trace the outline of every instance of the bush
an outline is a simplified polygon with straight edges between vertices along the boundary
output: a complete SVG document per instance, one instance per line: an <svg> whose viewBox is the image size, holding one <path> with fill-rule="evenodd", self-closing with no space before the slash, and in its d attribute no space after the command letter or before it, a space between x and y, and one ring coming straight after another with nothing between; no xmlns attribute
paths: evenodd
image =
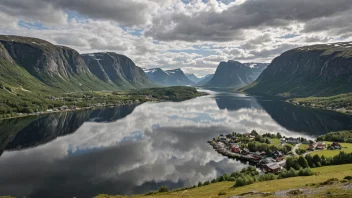
<svg viewBox="0 0 352 198"><path fill-rule="evenodd" d="M216 183L217 181L218 180L215 179L211 180L211 183Z"/></svg>
<svg viewBox="0 0 352 198"><path fill-rule="evenodd" d="M205 181L203 185L206 186L204 185L209 185L210 183L211 182L207 181L206 182Z"/></svg>
<svg viewBox="0 0 352 198"><path fill-rule="evenodd" d="M352 176L345 176L344 179L347 180L352 180Z"/></svg>
<svg viewBox="0 0 352 198"><path fill-rule="evenodd" d="M236 181L236 178L235 177L231 177L226 181Z"/></svg>
<svg viewBox="0 0 352 198"><path fill-rule="evenodd" d="M162 192L160 193L164 192L168 192L168 188L166 186L162 186L159 188L159 192Z"/></svg>
<svg viewBox="0 0 352 198"><path fill-rule="evenodd" d="M276 175L275 175L271 173L267 174L264 174L259 176L258 180L261 181L275 180L276 179Z"/></svg>
<svg viewBox="0 0 352 198"><path fill-rule="evenodd" d="M199 182L198 184L198 188L199 187L203 186L202 182Z"/></svg>
<svg viewBox="0 0 352 198"><path fill-rule="evenodd" d="M226 195L226 193L221 191L221 192L218 193L219 196Z"/></svg>

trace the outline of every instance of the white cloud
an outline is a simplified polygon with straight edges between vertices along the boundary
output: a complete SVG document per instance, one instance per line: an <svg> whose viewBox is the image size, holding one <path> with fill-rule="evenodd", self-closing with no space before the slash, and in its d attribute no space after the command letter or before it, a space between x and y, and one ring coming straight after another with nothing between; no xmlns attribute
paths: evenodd
<svg viewBox="0 0 352 198"><path fill-rule="evenodd" d="M188 3L178 0L105 0L101 1L63 0L30 0L26 1L18 0L5 0L0 3L0 33L27 36L38 37L60 45L66 45L75 49L82 53L104 51L112 51L126 55L133 59L138 66L150 68L156 67L175 68L184 68L189 71L193 71L202 76L214 70L221 60L233 59L244 62L268 62L286 50L298 46L323 42L346 41L351 40L351 0L314 0L310 1L298 0L286 1L272 0L268 1L260 0L256 1L250 0L225 1L209 0L206 4L201 0L193 0Z"/></svg>

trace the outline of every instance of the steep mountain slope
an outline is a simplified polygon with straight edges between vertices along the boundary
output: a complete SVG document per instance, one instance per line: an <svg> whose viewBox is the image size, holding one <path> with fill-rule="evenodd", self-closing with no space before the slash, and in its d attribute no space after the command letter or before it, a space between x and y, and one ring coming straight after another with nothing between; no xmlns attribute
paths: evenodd
<svg viewBox="0 0 352 198"><path fill-rule="evenodd" d="M202 78L201 79L196 85L197 86L204 86L206 84L213 78L214 74L209 74L204 77Z"/></svg>
<svg viewBox="0 0 352 198"><path fill-rule="evenodd" d="M187 77L181 69L176 69L174 70L170 70L164 71L170 76L169 79L169 83L173 85L190 85L194 83L188 78Z"/></svg>
<svg viewBox="0 0 352 198"><path fill-rule="evenodd" d="M190 85L194 84L183 72L181 69L170 70L164 71L162 69L158 68L153 68L155 69L145 69L144 71L147 75L150 80L154 83L163 86L169 86L186 85Z"/></svg>
<svg viewBox="0 0 352 198"><path fill-rule="evenodd" d="M147 76L141 68L136 66L134 62L129 58L123 55L117 54L112 52L103 53L85 54L82 55L91 72L97 77L101 80L107 83L111 83L112 82L123 89L144 88L153 86L152 82L148 78Z"/></svg>
<svg viewBox="0 0 352 198"><path fill-rule="evenodd" d="M187 73L185 74L187 78L193 82L195 84L201 81L202 79L203 78L198 78L198 77L191 73Z"/></svg>
<svg viewBox="0 0 352 198"><path fill-rule="evenodd" d="M61 46L56 46L46 41L39 39L26 37L12 36L0 36L0 44L2 45L0 48L0 57L4 64L15 64L22 67L35 78L47 85L57 90L66 91L98 90L107 89L116 89L117 87L101 81L91 73L79 53L73 49Z"/></svg>
<svg viewBox="0 0 352 198"><path fill-rule="evenodd" d="M152 69L144 69L144 71L148 77L153 83L158 85L163 86L169 85L168 82L170 76L165 72L162 69L158 68L154 68Z"/></svg>
<svg viewBox="0 0 352 198"><path fill-rule="evenodd" d="M308 46L297 48L286 52L274 59L270 65L263 72L256 81L241 90L250 93L279 94L288 93L292 95L307 96L323 96L334 95L343 93L352 92L352 42L348 43L340 43Z"/></svg>
<svg viewBox="0 0 352 198"><path fill-rule="evenodd" d="M245 65L237 61L233 61L231 60L227 62L221 62L218 67L213 77L209 82L204 85L207 87L224 87L222 88L229 87L238 87L246 85L252 82L258 77L260 73L263 69L263 67L252 67L254 68Z"/></svg>

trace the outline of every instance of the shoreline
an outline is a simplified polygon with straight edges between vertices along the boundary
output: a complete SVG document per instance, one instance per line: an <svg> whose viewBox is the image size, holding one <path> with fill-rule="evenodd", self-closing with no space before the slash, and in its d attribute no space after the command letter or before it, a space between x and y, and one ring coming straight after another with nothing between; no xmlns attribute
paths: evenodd
<svg viewBox="0 0 352 198"><path fill-rule="evenodd" d="M287 100L284 101L295 106L303 107L308 108L317 109L329 111L336 112L348 115L352 115L352 110L346 110L348 109L343 110L339 109L331 109L324 107L319 107L309 106L305 106L297 104L296 104L293 102L291 102Z"/></svg>
<svg viewBox="0 0 352 198"><path fill-rule="evenodd" d="M20 115L6 118L0 118L0 121L7 120L9 120L19 118L29 117L34 116L38 116L42 115L60 113L69 112L84 111L89 110L93 110L107 108L111 108L123 106L130 105L136 105L146 103L144 102L134 102L132 103L125 104L111 105L101 106L87 107L83 107L74 109L70 109L54 111L48 111L35 113L27 114ZM145 101L148 102L154 102L152 101ZM160 101L154 101L157 102L162 102Z"/></svg>
<svg viewBox="0 0 352 198"><path fill-rule="evenodd" d="M84 107L72 109L68 109L55 111L49 111L32 113L28 114L24 114L11 117L4 118L0 118L0 121L7 120L15 119L17 118L21 118L33 116L38 116L42 115L58 113L69 112L83 111L90 110L100 109L107 108L111 108L124 106L129 105L139 105L148 102L157 102L155 103L164 102L180 102L208 95L207 93L203 92L198 92L203 95L198 95L194 97L185 99L178 101L173 100L157 99L152 99L145 101L136 100L134 101L131 100L130 102L123 103L112 105L96 106ZM16 113L19 114L21 113Z"/></svg>

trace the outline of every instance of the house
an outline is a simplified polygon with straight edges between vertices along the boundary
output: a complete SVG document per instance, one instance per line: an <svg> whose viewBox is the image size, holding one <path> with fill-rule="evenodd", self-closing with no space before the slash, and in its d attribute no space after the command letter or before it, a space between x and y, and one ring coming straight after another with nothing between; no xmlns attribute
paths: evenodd
<svg viewBox="0 0 352 198"><path fill-rule="evenodd" d="M249 137L250 135L250 133L245 133L243 134L245 137Z"/></svg>
<svg viewBox="0 0 352 198"><path fill-rule="evenodd" d="M228 139L222 135L221 134L219 140L222 142L224 142Z"/></svg>
<svg viewBox="0 0 352 198"><path fill-rule="evenodd" d="M311 144L311 142L307 140L306 140L301 143L303 144L308 144L306 145Z"/></svg>
<svg viewBox="0 0 352 198"><path fill-rule="evenodd" d="M272 157L277 161L282 161L284 159L284 155L279 151L276 151L272 152Z"/></svg>
<svg viewBox="0 0 352 198"><path fill-rule="evenodd" d="M231 143L229 147L232 152L236 153L240 153L241 150L239 145L235 143L232 143L232 145Z"/></svg>
<svg viewBox="0 0 352 198"><path fill-rule="evenodd" d="M331 145L331 149L334 150L341 150L341 148L342 148L340 144L336 142L333 142Z"/></svg>
<svg viewBox="0 0 352 198"><path fill-rule="evenodd" d="M277 161L270 157L266 157L268 158L263 158L263 159L259 161L258 165L260 166L264 166L269 163L274 163Z"/></svg>
<svg viewBox="0 0 352 198"><path fill-rule="evenodd" d="M315 148L313 144L309 145L309 146L307 150L314 151Z"/></svg>
<svg viewBox="0 0 352 198"><path fill-rule="evenodd" d="M281 138L280 141L281 144L286 143L286 139L285 138Z"/></svg>
<svg viewBox="0 0 352 198"><path fill-rule="evenodd" d="M264 157L259 153L261 152L255 152L257 153L253 153L252 156L254 159L260 160Z"/></svg>
<svg viewBox="0 0 352 198"><path fill-rule="evenodd" d="M324 142L318 142L315 148L315 149L320 150L324 150L326 145Z"/></svg>
<svg viewBox="0 0 352 198"><path fill-rule="evenodd" d="M296 144L300 143L300 140L295 138L288 138L286 141L286 143L292 144Z"/></svg>
<svg viewBox="0 0 352 198"><path fill-rule="evenodd" d="M246 148L244 148L241 152L242 155L247 155L251 152Z"/></svg>
<svg viewBox="0 0 352 198"><path fill-rule="evenodd" d="M275 174L281 171L281 168L278 164L274 163L267 163L269 164L265 164L263 168L265 170L263 171L269 173L273 173Z"/></svg>
<svg viewBox="0 0 352 198"><path fill-rule="evenodd" d="M224 148L225 146L225 144L221 142L218 142L215 146L215 148L220 149Z"/></svg>

